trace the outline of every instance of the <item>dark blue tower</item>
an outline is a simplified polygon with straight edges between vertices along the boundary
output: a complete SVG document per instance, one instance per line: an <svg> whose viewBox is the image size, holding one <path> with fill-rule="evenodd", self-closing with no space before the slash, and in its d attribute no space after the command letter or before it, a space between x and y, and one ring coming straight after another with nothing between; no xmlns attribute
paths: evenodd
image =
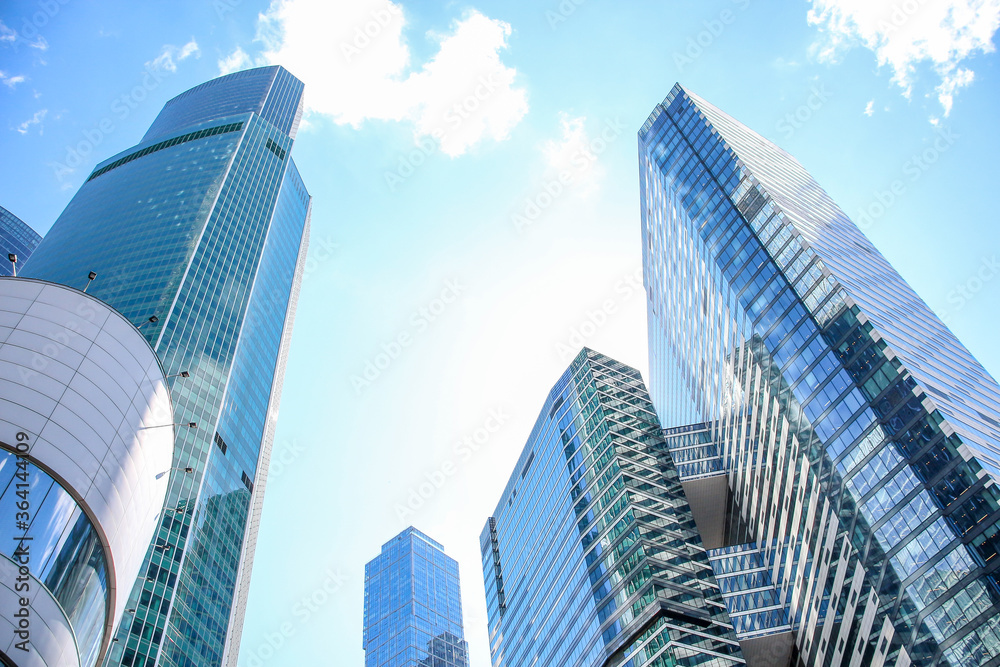
<svg viewBox="0 0 1000 667"><path fill-rule="evenodd" d="M0 255L0 276L8 276L13 274L13 266L8 260L8 254L16 255L18 264L25 262L40 242L42 237L16 216L0 205Z"/></svg>

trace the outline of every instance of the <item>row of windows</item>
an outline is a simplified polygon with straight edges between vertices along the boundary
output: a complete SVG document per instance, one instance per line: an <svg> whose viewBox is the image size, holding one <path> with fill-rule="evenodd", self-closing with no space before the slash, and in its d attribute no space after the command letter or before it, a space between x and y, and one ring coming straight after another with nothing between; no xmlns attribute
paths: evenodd
<svg viewBox="0 0 1000 667"><path fill-rule="evenodd" d="M218 126L189 133L161 142L152 145L130 154L94 171L88 178L88 182L108 172L132 161L167 148L203 138L242 130L243 122L238 122Z"/></svg>

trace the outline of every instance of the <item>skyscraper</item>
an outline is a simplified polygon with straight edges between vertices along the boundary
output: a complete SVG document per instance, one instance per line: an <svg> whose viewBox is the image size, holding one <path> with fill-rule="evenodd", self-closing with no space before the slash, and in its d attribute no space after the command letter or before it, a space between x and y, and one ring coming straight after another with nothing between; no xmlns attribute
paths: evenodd
<svg viewBox="0 0 1000 667"><path fill-rule="evenodd" d="M667 443L697 458L703 492L717 474L724 482L692 503L698 524L715 524L722 551L754 553L753 561L763 566L789 624L800 659L807 665L992 665L1000 663L1000 557L1000 497L996 484L1000 470L1000 387L800 165L782 150L678 85L650 116L639 132L642 243L648 306L651 394L665 427L699 424L702 436Z"/></svg>
<svg viewBox="0 0 1000 667"><path fill-rule="evenodd" d="M463 631L458 563L446 555L442 545L410 526L382 547L381 553L365 565L365 588L363 646L365 653L365 667L468 667L468 650Z"/></svg>
<svg viewBox="0 0 1000 667"><path fill-rule="evenodd" d="M0 259L0 276L11 276L14 270L8 259L9 254L17 255L17 263L23 265L41 240L41 236L8 210L0 205Z"/></svg>
<svg viewBox="0 0 1000 667"><path fill-rule="evenodd" d="M24 267L24 274L80 288L96 273L88 289L138 325L159 356L169 377L177 422L197 425L178 430L163 519L129 599L132 617L123 621L107 665L205 667L236 662L278 404L308 236L310 198L289 155L302 111L302 83L278 66L233 73L195 87L168 102L139 144L97 165Z"/></svg>
<svg viewBox="0 0 1000 667"><path fill-rule="evenodd" d="M551 390L492 517L488 519L480 538L487 603L491 654L494 667L605 667L666 667L676 665L743 665L744 661L723 600L653 408L638 371L591 350L583 348Z"/></svg>

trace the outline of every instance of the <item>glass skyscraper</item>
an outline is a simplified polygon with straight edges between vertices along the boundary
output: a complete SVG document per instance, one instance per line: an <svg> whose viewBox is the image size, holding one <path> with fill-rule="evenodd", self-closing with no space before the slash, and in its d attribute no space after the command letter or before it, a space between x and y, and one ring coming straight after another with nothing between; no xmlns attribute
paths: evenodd
<svg viewBox="0 0 1000 667"><path fill-rule="evenodd" d="M413 527L410 527L382 546L381 553L365 565L365 582L363 647L365 651L365 667L469 667L467 643L464 638L458 563L446 555L441 545Z"/></svg>
<svg viewBox="0 0 1000 667"><path fill-rule="evenodd" d="M642 245L648 308L651 396L665 427L690 432L667 443L675 455L690 457L687 473L705 494L693 503L696 519L714 532L713 564L766 573L767 599L750 603L783 610L765 623L790 627L798 660L807 665L1000 665L1000 493L1000 387L793 157L678 85L650 116L639 132Z"/></svg>
<svg viewBox="0 0 1000 667"><path fill-rule="evenodd" d="M708 665L715 667L746 664L651 401L638 371L591 350L583 348L551 390L492 517L488 519L480 538L493 667L671 667L675 665Z"/></svg>
<svg viewBox="0 0 1000 667"><path fill-rule="evenodd" d="M17 258L17 263L22 266L40 242L42 237L16 216L0 205L0 256L0 276L11 276L14 270L8 259L8 254L15 254Z"/></svg>
<svg viewBox="0 0 1000 667"><path fill-rule="evenodd" d="M307 243L311 200L289 155L302 112L302 83L278 66L233 73L197 86L168 102L139 144L97 165L25 266L24 275L82 288L96 271L88 292L111 305L139 327L160 358L170 382L176 421L197 426L178 428L171 476L161 522L136 583L106 665L201 667L236 664L278 404Z"/></svg>

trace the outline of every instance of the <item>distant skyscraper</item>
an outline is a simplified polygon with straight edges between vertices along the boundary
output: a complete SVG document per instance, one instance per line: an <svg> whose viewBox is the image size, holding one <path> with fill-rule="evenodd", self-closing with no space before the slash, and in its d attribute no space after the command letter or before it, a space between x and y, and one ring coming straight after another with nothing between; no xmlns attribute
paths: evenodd
<svg viewBox="0 0 1000 667"><path fill-rule="evenodd" d="M23 263L27 260L39 243L42 237L26 224L6 209L0 206L0 256L0 276L12 276L12 266L8 258L9 253L17 255L17 262L19 267L23 267Z"/></svg>
<svg viewBox="0 0 1000 667"><path fill-rule="evenodd" d="M677 665L711 665L715 667L744 664L740 648L655 413L638 371L584 348L551 390L495 511L480 535L493 667L665 667Z"/></svg>
<svg viewBox="0 0 1000 667"><path fill-rule="evenodd" d="M381 554L365 565L364 637L365 667L468 667L468 652L463 630L458 563L445 554L442 546L411 526L382 546Z"/></svg>
<svg viewBox="0 0 1000 667"><path fill-rule="evenodd" d="M135 613L123 622L107 665L162 667L235 665L284 370L308 236L310 198L289 155L302 110L302 83L278 66L229 74L191 89L167 103L140 144L98 164L25 266L24 274L82 288L91 270L98 275L87 291L112 305L139 327L158 354L169 377L177 422L198 425L178 430L164 517L128 603Z"/></svg>
<svg viewBox="0 0 1000 667"><path fill-rule="evenodd" d="M651 396L666 427L673 456L693 462L681 474L696 517L712 548L713 565L765 573L766 600L741 597L749 607L784 610L754 627L788 628L804 665L1000 665L1000 492L1000 387L799 164L785 152L677 85L639 132L642 241L648 308Z"/></svg>

